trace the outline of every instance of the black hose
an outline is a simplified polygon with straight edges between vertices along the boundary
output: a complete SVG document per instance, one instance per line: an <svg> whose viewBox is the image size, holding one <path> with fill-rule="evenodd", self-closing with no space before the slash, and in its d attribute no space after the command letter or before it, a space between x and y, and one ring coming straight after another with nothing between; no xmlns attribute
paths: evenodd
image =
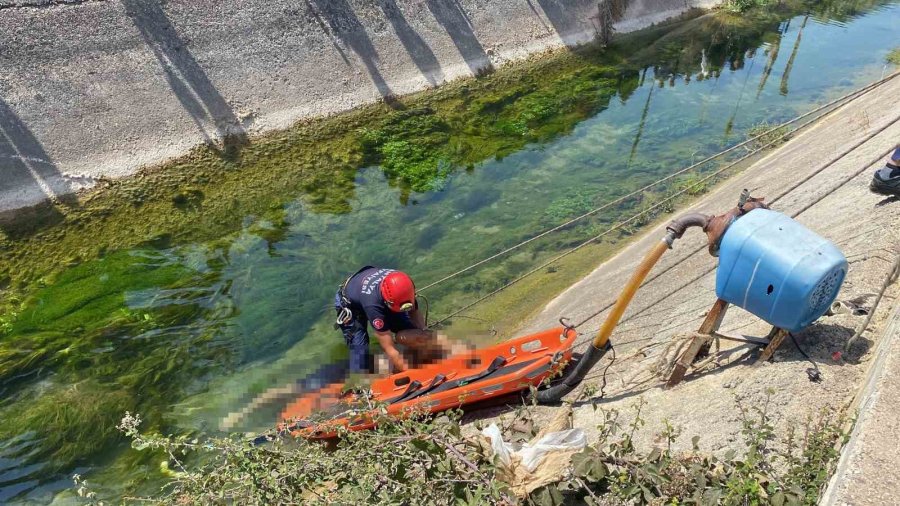
<svg viewBox="0 0 900 506"><path fill-rule="evenodd" d="M681 237L689 227L698 227L705 230L709 223L711 217L700 213L688 213L673 220L667 227L667 232L662 244L653 249L641 263L626 286L606 322L572 371L567 374L564 380L553 386L539 391L534 395L534 399L543 404L556 404L566 395L576 388L592 368L612 347L608 338L634 294L637 288L661 256L665 249L659 250L660 246L671 248L675 240ZM599 348L593 343L597 341L605 342ZM606 325L611 324L611 328Z"/></svg>
<svg viewBox="0 0 900 506"><path fill-rule="evenodd" d="M807 368L806 372L811 382L817 383L822 381L821 373L816 363L805 351L798 343L793 333L787 333L796 348L806 360L812 364L812 368Z"/></svg>
<svg viewBox="0 0 900 506"><path fill-rule="evenodd" d="M587 352L581 357L573 370L559 383L546 389L540 390L534 394L534 398L538 403L545 404L556 404L566 395L576 388L597 362L613 347L608 341L603 348L597 348L591 343L588 347Z"/></svg>

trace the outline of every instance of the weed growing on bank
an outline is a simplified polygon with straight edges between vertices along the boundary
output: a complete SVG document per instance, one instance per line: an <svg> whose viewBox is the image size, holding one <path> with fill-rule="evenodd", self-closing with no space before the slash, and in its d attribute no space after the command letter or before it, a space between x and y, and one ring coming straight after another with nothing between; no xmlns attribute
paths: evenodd
<svg viewBox="0 0 900 506"><path fill-rule="evenodd" d="M606 412L597 442L573 458L571 471L565 480L534 492L528 499L529 504L541 505L582 504L595 505L622 504L674 505L679 504L722 505L815 505L833 471L839 455L839 449L849 434L843 430L848 419L841 413L825 408L798 426L791 424L783 437L776 437L774 422L768 415L768 400L761 406L747 407L738 402L742 420L742 448L729 450L721 457L699 451L700 435L692 438L692 451L678 452L673 447L681 432L667 422L656 440L664 442L646 454L635 449L635 436L644 426L639 404L635 418L623 426L618 420L619 414L614 411Z"/></svg>
<svg viewBox="0 0 900 506"><path fill-rule="evenodd" d="M478 435L464 435L459 410L431 419L382 420L376 430L356 432L342 431L339 440L330 442L281 439L257 446L239 436L201 440L141 433L139 416L126 414L118 428L130 438L135 449L161 453L168 457L162 464L171 480L153 497L126 498L124 502L166 504L428 504L440 505L517 504L552 506L567 504L690 504L707 505L770 504L774 505L815 504L829 479L847 435L845 414L825 408L799 424L790 424L782 437L777 437L767 402L757 407L737 404L743 423L741 447L717 456L699 451L700 436L693 436L691 451L675 450L681 431L667 422L656 439L662 442L648 452L636 448L636 436L645 429L639 402L634 418L624 424L616 410L603 410L596 440L583 451L574 455L569 469L561 472L561 481L535 490L526 497L515 497L498 476L498 462L486 453ZM520 408L507 426L506 435L512 441L516 436L512 428L535 425L528 408ZM81 476L75 476L77 494L92 504L102 504L97 494Z"/></svg>
<svg viewBox="0 0 900 506"><path fill-rule="evenodd" d="M723 3L722 7L725 11L733 13L742 13L756 7L763 7L768 6L771 2L771 0L727 0Z"/></svg>

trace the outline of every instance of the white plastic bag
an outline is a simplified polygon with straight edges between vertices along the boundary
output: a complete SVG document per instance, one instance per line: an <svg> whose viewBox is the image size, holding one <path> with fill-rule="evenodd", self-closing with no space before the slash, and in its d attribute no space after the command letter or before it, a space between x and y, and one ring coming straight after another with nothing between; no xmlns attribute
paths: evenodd
<svg viewBox="0 0 900 506"><path fill-rule="evenodd" d="M512 456L517 456L522 464L528 472L534 472L548 453L567 451L579 451L587 446L587 441L584 431L580 428L548 433L536 441L524 444L519 447L503 441L501 432L497 424L492 424L483 430L482 434L491 440L491 447L502 463L508 465L512 463Z"/></svg>
<svg viewBox="0 0 900 506"><path fill-rule="evenodd" d="M501 431L495 423L494 423L482 430L482 434L491 441L491 445L494 455L499 456L500 462L508 466L511 464L511 452L513 452L511 445L503 441Z"/></svg>
<svg viewBox="0 0 900 506"><path fill-rule="evenodd" d="M522 463L529 472L533 472L543 460L548 453L563 451L579 451L583 449L587 446L587 438L582 428L579 428L562 431L549 433L533 444L527 444L523 446L524 447L515 453L522 458Z"/></svg>

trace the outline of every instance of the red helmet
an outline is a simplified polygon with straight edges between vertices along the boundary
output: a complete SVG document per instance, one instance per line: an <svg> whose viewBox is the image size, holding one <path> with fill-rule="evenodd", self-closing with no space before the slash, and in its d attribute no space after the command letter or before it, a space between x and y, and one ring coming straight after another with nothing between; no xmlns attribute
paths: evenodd
<svg viewBox="0 0 900 506"><path fill-rule="evenodd" d="M390 310L394 312L407 312L415 309L415 287L411 278L405 273L398 271L394 271L386 275L381 284L381 293Z"/></svg>

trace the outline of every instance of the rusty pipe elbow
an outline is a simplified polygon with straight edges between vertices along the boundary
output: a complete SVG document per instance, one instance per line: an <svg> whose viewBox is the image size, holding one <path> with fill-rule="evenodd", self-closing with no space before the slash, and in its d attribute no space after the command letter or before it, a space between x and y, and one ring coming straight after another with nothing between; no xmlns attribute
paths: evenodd
<svg viewBox="0 0 900 506"><path fill-rule="evenodd" d="M687 229L691 227L700 227L705 232L709 224L710 216L700 213L689 213L672 220L666 228L668 232L672 234L675 239L681 238Z"/></svg>

